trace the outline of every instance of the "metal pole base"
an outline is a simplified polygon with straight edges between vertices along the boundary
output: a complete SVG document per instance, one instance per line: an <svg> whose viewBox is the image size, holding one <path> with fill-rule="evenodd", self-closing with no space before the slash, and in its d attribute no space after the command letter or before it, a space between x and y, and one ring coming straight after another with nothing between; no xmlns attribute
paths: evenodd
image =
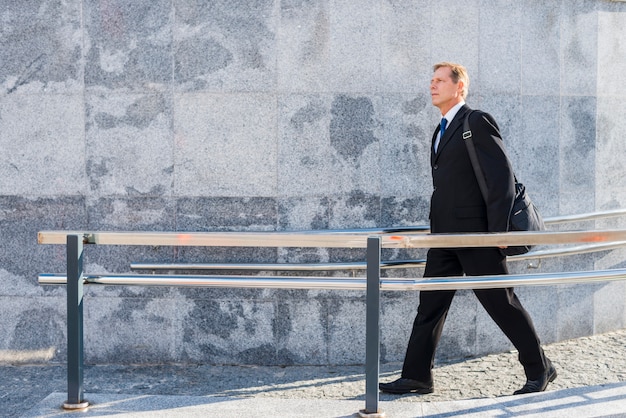
<svg viewBox="0 0 626 418"><path fill-rule="evenodd" d="M364 409L358 412L359 417L364 418L385 418L386 416L385 411L384 413L381 409L377 412L368 412Z"/></svg>
<svg viewBox="0 0 626 418"><path fill-rule="evenodd" d="M89 406L89 402L87 401L82 401L84 402L76 403L71 403L65 402L63 405L63 409L68 410L78 410L87 408Z"/></svg>

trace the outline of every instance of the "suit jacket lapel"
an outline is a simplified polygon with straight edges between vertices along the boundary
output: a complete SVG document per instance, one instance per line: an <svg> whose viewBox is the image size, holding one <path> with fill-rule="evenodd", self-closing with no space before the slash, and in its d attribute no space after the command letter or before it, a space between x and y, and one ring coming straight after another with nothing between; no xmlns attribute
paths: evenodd
<svg viewBox="0 0 626 418"><path fill-rule="evenodd" d="M437 127L434 132L431 142L431 149L430 147L431 153L431 166L433 165L435 160L438 153L435 153L434 150L434 146L436 139L438 133L440 128L438 127Z"/></svg>
<svg viewBox="0 0 626 418"><path fill-rule="evenodd" d="M455 134L457 130L462 128L463 121L466 114L470 109L467 105L463 105L459 110L452 121L449 124L444 133L444 136L440 140L437 153L434 153L434 145L432 148L431 157L431 161L434 163L438 158L442 151L452 138ZM433 144L436 137L439 131L439 127L437 127L434 134L433 139Z"/></svg>

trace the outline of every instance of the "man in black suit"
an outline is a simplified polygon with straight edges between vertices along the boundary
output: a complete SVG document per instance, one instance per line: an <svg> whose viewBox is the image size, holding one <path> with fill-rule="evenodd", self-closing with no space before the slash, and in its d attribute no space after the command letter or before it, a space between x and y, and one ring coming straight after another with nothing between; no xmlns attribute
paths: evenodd
<svg viewBox="0 0 626 418"><path fill-rule="evenodd" d="M475 110L469 118L477 155L484 173L488 190L488 202L483 199L462 135L464 118L470 109L464 104L470 82L465 68L457 64L444 62L435 65L430 87L432 104L441 110L443 120L432 137L431 168L434 188L431 200L430 221L432 233L495 232L508 231L508 221L514 198L514 175L504 149L498 126L490 114ZM432 371L436 349L455 290L421 291L419 305L408 345L400 379L380 385L381 391L395 394L414 393L424 394L433 392ZM511 288L475 289L474 293L484 308L516 348L527 379L526 384L514 394L544 391L549 383L556 378L556 370L544 354L530 317ZM508 274L506 259L498 247L484 248L435 248L428 251L424 277L434 277Z"/></svg>

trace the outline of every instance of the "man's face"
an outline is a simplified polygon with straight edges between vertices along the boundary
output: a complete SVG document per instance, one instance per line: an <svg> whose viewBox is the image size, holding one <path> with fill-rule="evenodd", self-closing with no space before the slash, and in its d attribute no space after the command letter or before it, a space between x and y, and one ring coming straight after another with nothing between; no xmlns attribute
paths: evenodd
<svg viewBox="0 0 626 418"><path fill-rule="evenodd" d="M447 67L440 67L434 72L430 87L432 104L440 109L442 114L444 114L463 99L462 96L463 83L460 79L457 83L454 83L451 77L451 69Z"/></svg>

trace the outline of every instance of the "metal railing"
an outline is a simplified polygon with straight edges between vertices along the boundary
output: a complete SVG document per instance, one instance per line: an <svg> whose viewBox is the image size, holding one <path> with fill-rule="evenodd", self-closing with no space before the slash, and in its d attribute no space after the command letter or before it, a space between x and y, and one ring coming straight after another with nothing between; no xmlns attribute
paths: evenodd
<svg viewBox="0 0 626 418"><path fill-rule="evenodd" d="M626 269L565 273L435 278L423 279L381 278L381 249L387 248L491 247L509 245L593 244L598 248L612 248L626 244L626 230L611 230L522 232L490 234L426 234L422 231L407 231L395 229L389 232L335 231L287 232L215 232L193 233L167 232L115 232L41 231L38 235L39 244L65 244L67 248L67 274L41 274L38 281L42 284L67 284L67 356L68 398L64 405L65 409L82 409L89 405L83 397L83 286L87 284L114 285L255 288L366 290L366 392L365 409L360 412L363 416L379 413L378 389L380 348L380 290L408 291L415 290L467 289L563 284L602 281L626 280ZM269 277L251 276L156 275L111 275L85 274L83 270L84 245L142 245L262 247L301 247L366 248L366 278L286 276ZM626 214L614 212L609 216Z"/></svg>
<svg viewBox="0 0 626 418"><path fill-rule="evenodd" d="M204 270L257 271L325 271L366 270L366 262L310 263L172 263L134 262L130 264L131 270L164 271L200 271ZM509 257L508 261L523 261L553 257L577 255L587 253L618 248L626 244L626 242L611 242L580 245L574 247L564 248L534 250L526 254ZM545 225L552 226L566 223L592 221L612 217L626 215L626 209L613 210L590 213L551 217L545 219ZM424 225L406 227L339 230L328 230L323 232L335 234L352 234L377 235L397 233L408 234L425 234L430 232L429 226ZM381 269L414 268L425 267L426 259L412 259L410 260L393 260L381 261ZM310 231L315 234L321 231Z"/></svg>

